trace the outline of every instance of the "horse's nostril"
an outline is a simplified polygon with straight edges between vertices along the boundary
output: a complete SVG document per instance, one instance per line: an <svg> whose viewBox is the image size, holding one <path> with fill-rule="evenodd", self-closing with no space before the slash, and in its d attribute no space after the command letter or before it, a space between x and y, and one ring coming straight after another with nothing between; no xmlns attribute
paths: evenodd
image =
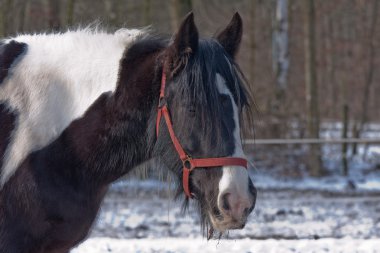
<svg viewBox="0 0 380 253"><path fill-rule="evenodd" d="M244 211L244 215L247 216L250 214L251 210L251 208L245 208Z"/></svg>
<svg viewBox="0 0 380 253"><path fill-rule="evenodd" d="M225 211L229 211L231 209L230 205L228 201L228 196L231 194L229 193L225 193L222 197L222 205L223 203L222 207Z"/></svg>
<svg viewBox="0 0 380 253"><path fill-rule="evenodd" d="M222 221L223 219L223 217L220 212L218 208L216 207L215 207L211 210L213 210L213 214L218 220Z"/></svg>

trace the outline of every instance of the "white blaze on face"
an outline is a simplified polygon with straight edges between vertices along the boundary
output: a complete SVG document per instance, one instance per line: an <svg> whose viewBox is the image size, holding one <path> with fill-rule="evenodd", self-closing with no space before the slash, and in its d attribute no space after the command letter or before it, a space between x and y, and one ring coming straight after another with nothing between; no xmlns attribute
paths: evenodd
<svg viewBox="0 0 380 253"><path fill-rule="evenodd" d="M219 187L218 206L222 206L220 195L224 193L230 193L235 196L241 199L250 199L249 194L248 184L249 178L248 173L246 168L239 166L222 166L223 172L222 177L219 183ZM234 143L234 153L230 156L241 158L246 158L242 148L242 145L240 133L239 110L231 93L227 87L225 81L221 75L217 74L216 81L217 79L217 86L219 93L224 94L229 96L232 104L233 110L234 129L233 134L235 140Z"/></svg>

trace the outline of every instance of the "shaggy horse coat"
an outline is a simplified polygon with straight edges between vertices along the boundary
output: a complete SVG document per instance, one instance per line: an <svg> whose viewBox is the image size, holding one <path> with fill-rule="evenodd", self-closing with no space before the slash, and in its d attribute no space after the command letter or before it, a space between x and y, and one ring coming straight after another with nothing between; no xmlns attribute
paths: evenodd
<svg viewBox="0 0 380 253"><path fill-rule="evenodd" d="M184 21L172 42L136 30L121 30L113 34L84 30L58 34L22 36L2 41L0 47L0 170L1 174L0 197L0 253L66 253L87 236L110 183L124 175L141 163L156 158L181 179L181 164L170 141L167 130L162 130L159 136L154 135L161 75L165 64L169 83L167 92L175 129L185 149L195 157L243 157L240 136L240 113L249 100L241 78L241 73L233 60L241 38L241 18L237 13L228 27L215 39L199 40L192 13ZM202 169L191 174L191 189L198 201L203 222L221 231L243 227L255 204L255 190L244 168L223 166L222 168Z"/></svg>

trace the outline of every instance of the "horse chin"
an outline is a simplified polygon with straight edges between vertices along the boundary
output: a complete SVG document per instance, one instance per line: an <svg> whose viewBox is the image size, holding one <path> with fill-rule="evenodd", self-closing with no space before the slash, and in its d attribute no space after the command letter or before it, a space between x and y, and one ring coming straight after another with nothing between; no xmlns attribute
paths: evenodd
<svg viewBox="0 0 380 253"><path fill-rule="evenodd" d="M231 230L243 229L246 223L247 219L236 221L238 220L231 219L233 218L223 216L222 220L218 218L211 214L213 213L209 212L208 214L211 225L212 232L217 231L221 234L221 235L225 233L226 231Z"/></svg>

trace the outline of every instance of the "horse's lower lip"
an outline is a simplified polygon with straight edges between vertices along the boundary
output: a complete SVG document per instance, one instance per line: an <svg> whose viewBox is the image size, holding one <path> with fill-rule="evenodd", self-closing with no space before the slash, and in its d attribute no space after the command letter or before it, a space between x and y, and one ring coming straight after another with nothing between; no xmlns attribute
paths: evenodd
<svg viewBox="0 0 380 253"><path fill-rule="evenodd" d="M236 230L243 229L245 227L245 223L233 223L231 224L216 224L214 225L218 230L224 232L222 231L231 230Z"/></svg>
<svg viewBox="0 0 380 253"><path fill-rule="evenodd" d="M221 232L223 232L227 230L243 229L245 226L246 222L241 221L241 222L234 220L231 219L227 217L225 217L221 220L213 216L211 216L210 218L213 227Z"/></svg>
<svg viewBox="0 0 380 253"><path fill-rule="evenodd" d="M235 224L231 224L231 226L226 229L230 230L239 229L243 229L245 227L245 223L233 223Z"/></svg>

